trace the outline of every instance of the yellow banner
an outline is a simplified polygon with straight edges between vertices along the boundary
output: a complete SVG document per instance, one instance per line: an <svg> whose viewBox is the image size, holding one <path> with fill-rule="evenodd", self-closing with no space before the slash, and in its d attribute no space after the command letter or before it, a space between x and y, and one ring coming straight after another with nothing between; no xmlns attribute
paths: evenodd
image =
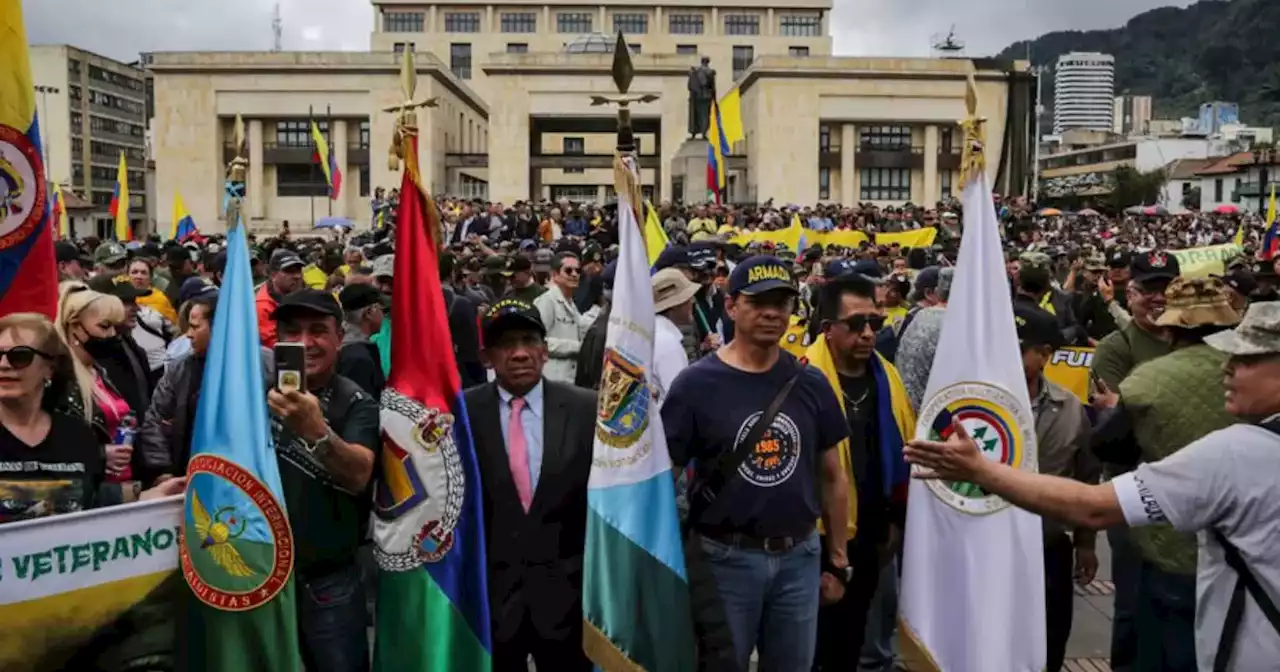
<svg viewBox="0 0 1280 672"><path fill-rule="evenodd" d="M1219 245L1172 251L1173 255L1178 259L1180 272L1183 277L1204 277L1210 275L1220 275L1224 273L1225 263L1231 259L1243 253L1242 247L1234 244L1223 244Z"/></svg>
<svg viewBox="0 0 1280 672"><path fill-rule="evenodd" d="M805 248L814 245L828 246L832 244L849 248L856 248L869 239L865 232L849 230L838 230L827 232L820 232L806 229L802 231L792 228L772 231L751 231L743 232L729 239L729 242L744 246L754 242L769 242L774 244L785 243L790 249L797 250L803 238Z"/></svg>
<svg viewBox="0 0 1280 672"><path fill-rule="evenodd" d="M927 247L933 244L937 234L937 230L934 226L920 229L896 233L877 233L875 239L876 245L891 245L896 243L905 248L912 248Z"/></svg>
<svg viewBox="0 0 1280 672"><path fill-rule="evenodd" d="M1077 396L1083 403L1087 404L1089 395L1089 373L1095 350L1094 348L1069 347L1060 349L1054 353L1044 372L1047 379L1063 387Z"/></svg>

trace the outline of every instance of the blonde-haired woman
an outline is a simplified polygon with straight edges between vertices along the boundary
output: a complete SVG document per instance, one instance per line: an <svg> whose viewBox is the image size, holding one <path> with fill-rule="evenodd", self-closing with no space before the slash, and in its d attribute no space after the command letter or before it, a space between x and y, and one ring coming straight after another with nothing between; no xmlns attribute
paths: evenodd
<svg viewBox="0 0 1280 672"><path fill-rule="evenodd" d="M101 442L82 416L70 416L56 410L74 379L72 358L53 325L45 316L32 313L16 313L0 318L0 466L0 489L11 494L0 500L0 524L26 519L73 512L139 498L144 499L181 493L186 479L176 479L141 493L106 482L106 460Z"/></svg>
<svg viewBox="0 0 1280 672"><path fill-rule="evenodd" d="M88 421L106 447L108 481L126 484L136 492L141 490L141 481L134 476L144 476L145 464L133 453L132 446L115 441L117 431L123 426L135 426L145 409L133 409L93 354L103 352L107 345L118 339L118 329L127 316L120 298L95 291L81 281L68 281L61 284L56 329L71 355L74 376L65 398L64 411Z"/></svg>

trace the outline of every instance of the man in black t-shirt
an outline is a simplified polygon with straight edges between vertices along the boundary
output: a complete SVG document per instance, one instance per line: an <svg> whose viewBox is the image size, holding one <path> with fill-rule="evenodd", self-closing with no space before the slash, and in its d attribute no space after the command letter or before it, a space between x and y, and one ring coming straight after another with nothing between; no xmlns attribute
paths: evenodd
<svg viewBox="0 0 1280 672"><path fill-rule="evenodd" d="M380 444L378 402L354 383L334 372L341 336L342 309L331 293L306 288L286 296L272 313L280 343L304 343L306 350L306 392L283 392L273 388L268 392L273 438L279 460L281 482L295 545L295 575L298 581L297 606L301 649L307 669L325 672L365 672L369 667L365 596L355 550L365 539L370 507L369 485L377 457L373 449Z"/></svg>
<svg viewBox="0 0 1280 672"><path fill-rule="evenodd" d="M661 412L674 465L695 464L694 492L704 485L723 455L735 452L790 378L797 378L779 411L710 505L700 506L696 494L689 521L699 553L689 555L690 578L709 571L732 634L732 651L721 651L710 632L717 625L699 621L700 650L706 663L746 670L752 650L758 648L760 670L809 670L813 661L821 567L829 567L833 578L823 580L822 599L838 600L848 579L846 550L848 479L835 448L848 434L838 401L821 373L780 350L778 343L787 327L797 293L789 264L767 255L741 262L729 277L728 316L737 324L737 336L730 344L684 370L672 384ZM820 517L836 542L824 559L815 525Z"/></svg>

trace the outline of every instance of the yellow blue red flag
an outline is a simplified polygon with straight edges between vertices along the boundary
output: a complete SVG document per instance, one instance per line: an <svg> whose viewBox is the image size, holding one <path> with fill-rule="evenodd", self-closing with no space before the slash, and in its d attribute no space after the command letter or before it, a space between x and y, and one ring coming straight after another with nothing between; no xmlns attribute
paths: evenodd
<svg viewBox="0 0 1280 672"><path fill-rule="evenodd" d="M329 196L331 200L338 200L342 183L342 174L335 157L325 138L314 121L311 121L311 132L315 148L314 160L320 164L325 175L329 188Z"/></svg>
<svg viewBox="0 0 1280 672"><path fill-rule="evenodd" d="M130 207L130 201L127 165L125 155L122 149L117 172L117 179L113 195L109 205L109 212L114 222L116 239L123 242L133 240L132 229L129 220L128 212Z"/></svg>
<svg viewBox="0 0 1280 672"><path fill-rule="evenodd" d="M170 240L182 241L189 236L199 233L198 228L195 224L193 219L186 208L180 193L175 193L170 234Z"/></svg>
<svg viewBox="0 0 1280 672"><path fill-rule="evenodd" d="M20 0L0 0L0 315L16 312L40 312L52 318L56 309L56 287L57 281L48 190L42 158L39 127Z"/></svg>

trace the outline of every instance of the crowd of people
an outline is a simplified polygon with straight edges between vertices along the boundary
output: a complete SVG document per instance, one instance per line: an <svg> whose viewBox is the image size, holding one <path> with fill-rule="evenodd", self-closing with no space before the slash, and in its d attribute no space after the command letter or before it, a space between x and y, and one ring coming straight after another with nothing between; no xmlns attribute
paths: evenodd
<svg viewBox="0 0 1280 672"><path fill-rule="evenodd" d="M653 263L652 288L656 320L653 383L677 477L694 602L703 606L696 630L705 669L745 670L754 651L761 671L891 671L908 460L982 487L1043 516L1048 671L1061 670L1072 621L1072 583L1089 584L1098 570L1095 529L1108 528L1116 590L1112 670L1277 669L1280 623L1268 620L1258 600L1280 593L1280 556L1270 541L1280 525L1280 495L1273 475L1280 444L1280 259L1257 259L1265 227L1249 216L1044 215L1024 199L998 199L1012 304L1039 448L1040 476L988 463L962 431L945 443L912 442L955 276L964 213L955 201L924 206L654 205L670 244ZM465 387L484 491L495 670L584 670L581 603L587 488L618 249L615 208L566 201L505 204L441 198L441 286L458 370ZM0 524L182 492L204 366L226 261L225 238L210 236L180 242L68 240L58 242L59 302L56 321L28 314L0 316L0 483L26 495L0 500ZM379 446L378 401L390 371L397 196L378 189L369 231L250 238L265 380L274 388L270 348L280 341L305 344L307 391L268 393L273 433L296 550L300 636L308 670L342 672L368 669L366 580L360 561ZM760 240L737 245L739 234L785 229L798 219L806 230L890 233L936 227L932 245L796 246ZM1067 345L1094 346L1092 397L1085 403L1043 375L1054 352ZM1211 277L1182 278L1175 250L1231 243L1243 229L1240 255ZM696 496L745 439L751 449L712 502ZM1240 571L1250 571L1262 593L1235 588ZM769 426L751 430L763 411L780 400Z"/></svg>

